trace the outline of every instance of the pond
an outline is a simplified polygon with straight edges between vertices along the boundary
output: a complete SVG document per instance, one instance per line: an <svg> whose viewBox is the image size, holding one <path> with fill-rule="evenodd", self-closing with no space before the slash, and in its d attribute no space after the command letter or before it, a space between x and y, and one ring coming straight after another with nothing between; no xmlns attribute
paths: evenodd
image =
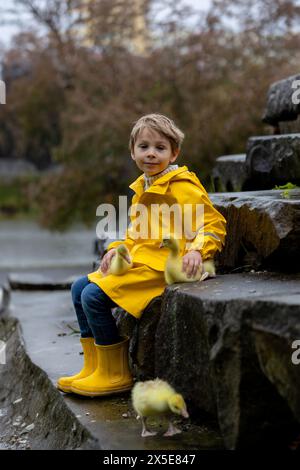
<svg viewBox="0 0 300 470"><path fill-rule="evenodd" d="M94 228L89 229L80 225L73 226L72 229L64 233L52 232L41 228L35 221L21 220L0 220L0 270L9 270L49 268L70 268L76 266L82 266L91 265L95 257L93 251L93 247L96 236L96 222Z"/></svg>

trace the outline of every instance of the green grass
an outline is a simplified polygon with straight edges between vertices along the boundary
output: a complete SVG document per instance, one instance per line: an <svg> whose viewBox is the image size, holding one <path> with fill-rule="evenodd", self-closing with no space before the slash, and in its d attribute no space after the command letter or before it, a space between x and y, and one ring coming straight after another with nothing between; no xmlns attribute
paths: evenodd
<svg viewBox="0 0 300 470"><path fill-rule="evenodd" d="M271 189L276 190L284 190L281 194L282 197L285 198L290 198L290 191L293 189L300 189L300 187L294 184L289 182L290 183L288 183L284 185L277 185L273 188Z"/></svg>

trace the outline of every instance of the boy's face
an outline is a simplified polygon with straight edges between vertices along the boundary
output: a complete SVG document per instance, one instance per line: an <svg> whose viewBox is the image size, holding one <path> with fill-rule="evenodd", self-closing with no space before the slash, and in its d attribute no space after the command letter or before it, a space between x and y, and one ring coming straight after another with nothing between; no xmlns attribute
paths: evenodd
<svg viewBox="0 0 300 470"><path fill-rule="evenodd" d="M169 164L175 162L179 152L178 150L174 155L172 152L171 144L169 140L161 134L154 130L146 128L144 128L139 134L136 140L131 156L140 170L144 172L148 176L153 176L167 168Z"/></svg>

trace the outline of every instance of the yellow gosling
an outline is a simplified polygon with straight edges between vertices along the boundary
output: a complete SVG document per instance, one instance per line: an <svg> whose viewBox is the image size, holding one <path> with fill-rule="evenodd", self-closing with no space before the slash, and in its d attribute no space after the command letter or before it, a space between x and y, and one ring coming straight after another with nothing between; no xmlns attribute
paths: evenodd
<svg viewBox="0 0 300 470"><path fill-rule="evenodd" d="M208 276L206 276L212 278L216 277L216 273L215 264L213 259L208 259L203 262L203 270L201 271L208 273Z"/></svg>
<svg viewBox="0 0 300 470"><path fill-rule="evenodd" d="M163 416L168 417L168 429L164 434L164 436L171 436L180 433L182 430L177 429L171 421L170 416L173 413L188 418L189 416L187 411L185 402L181 394L179 394L166 382L156 377L156 379L143 382L137 382L132 389L132 401L133 407L137 414L137 419L141 418L142 424L142 437L146 437L155 435L158 433L147 430L146 425L147 418L153 416Z"/></svg>
<svg viewBox="0 0 300 470"><path fill-rule="evenodd" d="M167 259L164 272L165 276L166 283L169 285L176 283L185 282L189 282L202 281L209 277L215 277L215 269L213 260L208 260L204 261L197 271L196 275L189 277L187 275L183 270L183 263L181 255L180 257L180 252L179 241L170 235L165 237L164 237L160 246L161 247L166 247L171 251Z"/></svg>
<svg viewBox="0 0 300 470"><path fill-rule="evenodd" d="M101 273L105 276L111 274L119 276L124 274L131 268L133 264L131 258L128 248L123 243L116 248L116 254L112 257L111 261L110 266L106 273Z"/></svg>

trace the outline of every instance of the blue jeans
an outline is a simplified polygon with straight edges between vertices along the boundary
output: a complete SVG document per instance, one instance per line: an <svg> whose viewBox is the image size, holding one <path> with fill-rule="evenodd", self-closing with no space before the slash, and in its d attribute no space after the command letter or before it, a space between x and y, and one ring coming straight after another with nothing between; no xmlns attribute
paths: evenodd
<svg viewBox="0 0 300 470"><path fill-rule="evenodd" d="M89 281L87 276L83 276L76 280L71 287L71 291L72 299L77 317L82 338L94 337L96 345L106 345L118 343L120 339L115 321L112 314L111 309L117 305L98 285Z"/></svg>

